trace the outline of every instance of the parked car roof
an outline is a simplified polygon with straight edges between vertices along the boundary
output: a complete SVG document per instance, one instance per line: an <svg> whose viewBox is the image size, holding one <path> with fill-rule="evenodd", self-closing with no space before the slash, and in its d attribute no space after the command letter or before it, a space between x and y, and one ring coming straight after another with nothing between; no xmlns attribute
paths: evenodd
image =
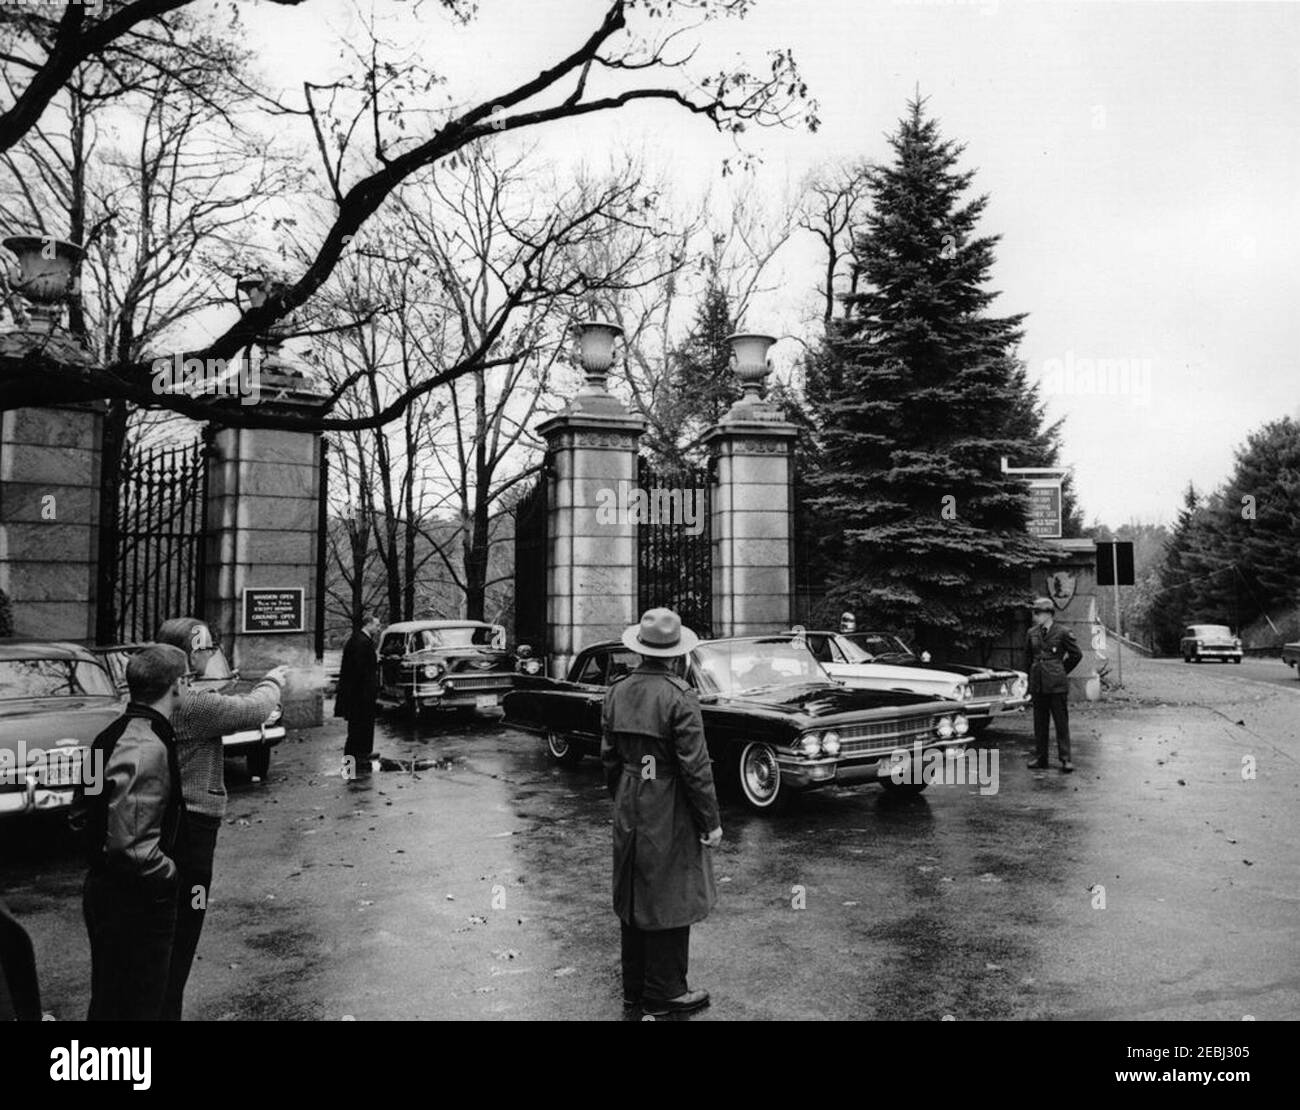
<svg viewBox="0 0 1300 1110"><path fill-rule="evenodd" d="M52 659L74 659L99 663L86 647L72 642L35 640L3 639L0 643L0 660L13 660L39 658Z"/></svg>
<svg viewBox="0 0 1300 1110"><path fill-rule="evenodd" d="M414 631L426 629L462 628L468 627L475 628L496 628L495 623L473 620L415 620L398 622L388 625L383 629L384 633Z"/></svg>

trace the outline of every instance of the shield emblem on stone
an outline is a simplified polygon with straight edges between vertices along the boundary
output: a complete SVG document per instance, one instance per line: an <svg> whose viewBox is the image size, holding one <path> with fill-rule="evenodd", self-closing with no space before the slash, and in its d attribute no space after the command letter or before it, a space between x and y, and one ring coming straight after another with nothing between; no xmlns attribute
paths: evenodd
<svg viewBox="0 0 1300 1110"><path fill-rule="evenodd" d="M1068 571L1057 571L1050 575L1047 582L1047 593L1058 611L1064 610L1074 598L1076 590L1076 576Z"/></svg>

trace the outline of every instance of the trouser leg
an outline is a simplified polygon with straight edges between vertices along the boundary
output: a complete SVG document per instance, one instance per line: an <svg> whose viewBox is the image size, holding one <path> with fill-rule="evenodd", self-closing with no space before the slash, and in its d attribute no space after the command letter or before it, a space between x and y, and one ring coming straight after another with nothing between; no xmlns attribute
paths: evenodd
<svg viewBox="0 0 1300 1110"><path fill-rule="evenodd" d="M644 932L645 970L644 976L645 999L666 1002L687 992L687 979L690 926Z"/></svg>
<svg viewBox="0 0 1300 1110"><path fill-rule="evenodd" d="M1032 697L1033 719L1038 762L1043 763L1047 762L1048 756L1050 709L1050 701L1051 695L1044 693L1035 693Z"/></svg>
<svg viewBox="0 0 1300 1110"><path fill-rule="evenodd" d="M87 875L83 888L83 912L89 939L91 958L91 995L86 1020L95 1021L114 1020L116 1015L112 1012L111 1005L112 996L110 979L105 914L108 909L98 880L93 873Z"/></svg>
<svg viewBox="0 0 1300 1110"><path fill-rule="evenodd" d="M359 762L370 756L373 750L375 719L374 714L367 714L363 716L355 715L348 719L347 738L345 744L345 755L353 757Z"/></svg>
<svg viewBox="0 0 1300 1110"><path fill-rule="evenodd" d="M621 923L621 957L623 988L623 998L629 1001L638 1001L644 996L645 966L645 933L634 925Z"/></svg>
<svg viewBox="0 0 1300 1110"><path fill-rule="evenodd" d="M1071 761L1071 742L1069 725L1068 702L1068 695L1064 693L1052 694L1051 703L1051 712L1056 734L1059 759L1063 762ZM1047 746L1044 745L1044 759Z"/></svg>
<svg viewBox="0 0 1300 1110"><path fill-rule="evenodd" d="M93 875L87 879L84 902L92 950L92 996L88 1016L89 1020L158 1020L162 1017L170 969L176 918L176 892L169 886L156 893L142 892L125 886L104 875Z"/></svg>
<svg viewBox="0 0 1300 1110"><path fill-rule="evenodd" d="M220 819L192 812L188 817L188 843L177 859L180 880L176 900L176 920L175 937L163 1016L164 1020L179 1021L182 1016L184 993L204 924L207 906L211 893L214 855Z"/></svg>

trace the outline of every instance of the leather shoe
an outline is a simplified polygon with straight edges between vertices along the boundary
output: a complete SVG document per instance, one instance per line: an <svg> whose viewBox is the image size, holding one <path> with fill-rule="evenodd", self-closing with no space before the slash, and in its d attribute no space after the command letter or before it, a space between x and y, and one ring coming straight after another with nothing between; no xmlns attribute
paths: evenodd
<svg viewBox="0 0 1300 1110"><path fill-rule="evenodd" d="M1061 762L1061 769L1063 773L1071 773L1074 771L1074 767L1071 761L1066 760Z"/></svg>
<svg viewBox="0 0 1300 1110"><path fill-rule="evenodd" d="M644 1014L658 1016L693 1012L709 1005L710 997L707 991L701 989L687 990L687 992L673 999L662 1001L644 1000L643 1005Z"/></svg>
<svg viewBox="0 0 1300 1110"><path fill-rule="evenodd" d="M1027 765L1029 769L1047 769L1049 765L1045 760L1032 760Z"/></svg>

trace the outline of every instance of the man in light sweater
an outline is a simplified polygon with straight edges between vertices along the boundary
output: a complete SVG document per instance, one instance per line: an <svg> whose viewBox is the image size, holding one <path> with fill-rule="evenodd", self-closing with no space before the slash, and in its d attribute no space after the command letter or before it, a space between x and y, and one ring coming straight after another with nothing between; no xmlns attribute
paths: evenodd
<svg viewBox="0 0 1300 1110"><path fill-rule="evenodd" d="M227 796L224 780L223 735L260 726L278 705L288 671L279 666L268 672L249 694L240 695L185 688L170 720L175 733L188 826L187 843L177 862L180 873L176 931L163 1015L164 1020L181 1020L184 992L200 937L210 896L217 835L225 816ZM215 649L209 626L193 617L170 619L160 627L156 642L176 646L187 653L191 674L202 676Z"/></svg>

